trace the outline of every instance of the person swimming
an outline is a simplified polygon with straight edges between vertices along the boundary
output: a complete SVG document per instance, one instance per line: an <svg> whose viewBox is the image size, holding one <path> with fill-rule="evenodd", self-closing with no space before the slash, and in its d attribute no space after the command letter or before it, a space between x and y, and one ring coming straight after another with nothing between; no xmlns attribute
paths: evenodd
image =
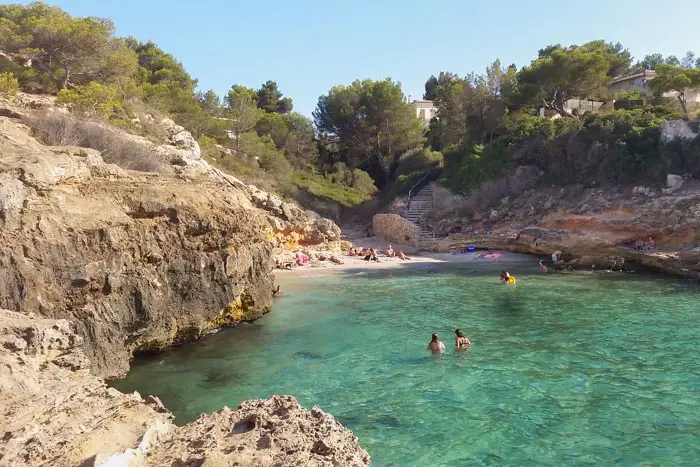
<svg viewBox="0 0 700 467"><path fill-rule="evenodd" d="M281 293L281 286L279 285L277 285L276 289L273 289L272 291L273 297L279 297L279 296Z"/></svg>
<svg viewBox="0 0 700 467"><path fill-rule="evenodd" d="M515 285L516 280L515 276L512 275L506 271L502 271L502 273L500 277L500 282L503 284Z"/></svg>
<svg viewBox="0 0 700 467"><path fill-rule="evenodd" d="M433 352L440 353L445 351L445 346L443 342L439 340L439 337L437 333L433 333L431 341L428 345L427 349Z"/></svg>
<svg viewBox="0 0 700 467"><path fill-rule="evenodd" d="M465 336L463 334L461 330L456 328L455 333L456 334L455 341L455 347L458 349L464 349L468 348L471 344L470 340Z"/></svg>

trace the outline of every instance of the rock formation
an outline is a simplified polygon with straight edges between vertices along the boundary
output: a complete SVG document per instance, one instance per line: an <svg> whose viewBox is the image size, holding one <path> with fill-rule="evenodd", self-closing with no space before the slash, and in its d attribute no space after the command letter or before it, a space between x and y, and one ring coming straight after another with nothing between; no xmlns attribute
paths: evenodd
<svg viewBox="0 0 700 467"><path fill-rule="evenodd" d="M289 397L246 403L236 412L226 408L179 429L171 423L169 413L156 398L125 395L106 387L102 379L123 376L135 351L158 351L176 342L195 340L210 330L259 317L270 309L272 284L271 255L281 232L299 232L307 243L339 240L340 231L331 221L310 218L302 209L219 171L202 159L198 144L183 128L165 120L166 143L148 145L159 169L155 173L133 172L104 162L98 151L82 148L45 146L33 138L29 128L18 122L29 104L22 108L0 105L0 308L14 311L0 311L0 422L4 435L0 443L0 465L162 465L166 458L183 465L257 465L270 460L279 465L369 465L369 457L349 431L316 408L308 413ZM144 139L123 133L123 137L144 145ZM241 420L251 430L238 434ZM42 101L37 108L48 109L51 103Z"/></svg>
<svg viewBox="0 0 700 467"><path fill-rule="evenodd" d="M101 379L91 374L89 360L81 350L82 337L75 333L69 321L31 318L23 314L0 310L0 414L4 436L0 444L0 465L10 467L50 465L56 467L83 465L105 466L224 465L252 466L293 465L318 466L370 466L369 454L358 446L356 437L331 416L316 408L306 411L290 396L274 396L268 400L243 402L237 410L224 408L214 414L203 415L186 426L178 427L172 423L170 414L154 396L144 401L138 393L126 395L106 386Z"/></svg>
<svg viewBox="0 0 700 467"><path fill-rule="evenodd" d="M404 244L414 244L418 241L419 235L415 226L397 214L376 214L373 218L372 227L375 235L389 242Z"/></svg>

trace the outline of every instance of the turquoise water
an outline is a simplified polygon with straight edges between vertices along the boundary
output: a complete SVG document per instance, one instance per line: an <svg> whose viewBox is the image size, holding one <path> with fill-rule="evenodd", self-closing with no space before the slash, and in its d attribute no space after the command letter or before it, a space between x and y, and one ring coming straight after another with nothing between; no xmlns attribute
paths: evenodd
<svg viewBox="0 0 700 467"><path fill-rule="evenodd" d="M241 400L267 397L275 393L294 395L307 409L316 404L352 429L377 466L554 465L697 465L700 460L700 290L690 283L639 274L528 274L532 268L511 268L518 279L516 288L500 285L497 270L481 271L466 265L458 267L427 266L414 270L281 281L285 294L275 302L275 310L259 321L212 335L199 344L188 346L134 364L128 378L115 384L120 389L158 395L182 423L225 405L235 407ZM453 330L460 326L474 343L469 353L453 351ZM449 351L435 356L425 350L432 332L439 332Z"/></svg>

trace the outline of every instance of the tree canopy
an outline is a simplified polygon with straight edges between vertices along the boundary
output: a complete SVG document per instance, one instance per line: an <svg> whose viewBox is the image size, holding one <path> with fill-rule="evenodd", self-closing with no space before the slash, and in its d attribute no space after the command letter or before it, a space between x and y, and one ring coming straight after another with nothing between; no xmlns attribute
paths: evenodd
<svg viewBox="0 0 700 467"><path fill-rule="evenodd" d="M370 172L381 186L387 185L392 179L401 154L422 143L422 130L421 125L410 105L406 101L400 85L388 78L381 81L369 80L355 81L349 86L335 86L327 94L320 97L316 109L313 114L318 131L331 139L338 146L334 151L340 160L352 168L363 168Z"/></svg>
<svg viewBox="0 0 700 467"><path fill-rule="evenodd" d="M599 40L579 46L574 45L565 47L559 45L551 46L540 51L539 57L521 70L518 77L522 90L532 103L540 104L547 108L555 111L565 117L574 117L565 107L565 102L570 99L591 97L603 92L613 77L623 73L629 66L631 59L629 52L617 44L612 45Z"/></svg>
<svg viewBox="0 0 700 467"><path fill-rule="evenodd" d="M667 92L675 92L685 115L688 111L686 97L686 89L692 87L696 87L700 86L700 69L691 69L665 64L659 64L655 70L657 74L655 79L651 80L650 84L655 93L660 94Z"/></svg>

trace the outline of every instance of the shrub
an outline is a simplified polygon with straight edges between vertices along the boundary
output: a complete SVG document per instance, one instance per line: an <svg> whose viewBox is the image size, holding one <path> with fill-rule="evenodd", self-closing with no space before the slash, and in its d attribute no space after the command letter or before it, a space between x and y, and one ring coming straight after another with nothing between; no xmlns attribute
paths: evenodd
<svg viewBox="0 0 700 467"><path fill-rule="evenodd" d="M12 96L16 95L19 89L19 83L17 79L13 73L0 73L0 93L5 95Z"/></svg>
<svg viewBox="0 0 700 467"><path fill-rule="evenodd" d="M46 114L25 117L24 123L35 131L36 135L46 144L53 146L75 146L91 148L100 151L104 161L118 165L124 169L143 171L154 171L160 166L160 162L153 152L153 148L149 145L135 141L122 133L105 127L99 123L77 120L66 115Z"/></svg>
<svg viewBox="0 0 700 467"><path fill-rule="evenodd" d="M304 173L298 173L293 178L294 182L297 186L318 198L329 201L335 202L347 207L351 207L360 204L369 200L372 197L356 188L349 187L343 184L333 182L329 177Z"/></svg>
<svg viewBox="0 0 700 467"><path fill-rule="evenodd" d="M124 102L117 88L110 85L92 81L86 85L78 86L73 89L64 89L59 92L57 102L61 104L67 104L73 111L83 112L106 121L119 112L125 112Z"/></svg>
<svg viewBox="0 0 700 467"><path fill-rule="evenodd" d="M406 152L400 159L396 171L397 176L410 174L414 172L426 172L443 164L444 160L442 153L422 148L417 148Z"/></svg>

